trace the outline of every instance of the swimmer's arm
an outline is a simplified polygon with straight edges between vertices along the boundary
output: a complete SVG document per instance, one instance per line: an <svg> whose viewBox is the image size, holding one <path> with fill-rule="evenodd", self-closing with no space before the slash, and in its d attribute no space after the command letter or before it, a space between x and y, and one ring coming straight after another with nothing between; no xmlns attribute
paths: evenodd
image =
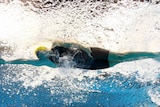
<svg viewBox="0 0 160 107"><path fill-rule="evenodd" d="M30 64L40 66L41 64L40 65L39 60L31 60L19 59L10 61L6 61L2 59L0 60L0 64Z"/></svg>
<svg viewBox="0 0 160 107"><path fill-rule="evenodd" d="M25 64L37 65L38 67L39 63L39 60L30 60L20 59L16 59L18 60L6 61L5 60L5 64ZM38 64L36 64L36 63L37 63Z"/></svg>
<svg viewBox="0 0 160 107"><path fill-rule="evenodd" d="M45 65L51 67L56 67L56 65L50 61L48 60L31 60L19 59L10 61L6 61L2 59L0 59L0 64L27 64L37 66L44 66Z"/></svg>

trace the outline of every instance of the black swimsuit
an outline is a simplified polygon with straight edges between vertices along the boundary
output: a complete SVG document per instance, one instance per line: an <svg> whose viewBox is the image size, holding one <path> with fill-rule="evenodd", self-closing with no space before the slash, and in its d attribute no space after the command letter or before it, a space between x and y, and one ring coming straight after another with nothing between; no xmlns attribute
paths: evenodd
<svg viewBox="0 0 160 107"><path fill-rule="evenodd" d="M102 69L110 67L109 66L108 56L109 52L110 51L99 48L92 47L91 50L91 54L93 58L93 61L90 67L90 69L94 70L95 69Z"/></svg>
<svg viewBox="0 0 160 107"><path fill-rule="evenodd" d="M67 56L71 62L73 62L72 66L78 68L87 69L91 69L91 70L107 68L109 67L108 59L108 55L109 51L107 50L102 49L100 48L96 48L92 47L91 50L91 55L92 57L89 56L86 52L81 49L75 48L67 48L59 46L56 46L56 47L52 49L53 53L58 55L57 59L54 57L51 56L48 58L59 66L62 66L63 60L61 63L59 59L59 58Z"/></svg>

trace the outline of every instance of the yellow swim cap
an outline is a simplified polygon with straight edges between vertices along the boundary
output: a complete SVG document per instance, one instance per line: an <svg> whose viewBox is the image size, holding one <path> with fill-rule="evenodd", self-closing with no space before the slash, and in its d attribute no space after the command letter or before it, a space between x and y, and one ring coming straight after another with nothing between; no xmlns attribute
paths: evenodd
<svg viewBox="0 0 160 107"><path fill-rule="evenodd" d="M35 51L36 55L37 53L37 52L42 50L43 51L47 51L49 49L45 48L47 47L42 46L38 47Z"/></svg>

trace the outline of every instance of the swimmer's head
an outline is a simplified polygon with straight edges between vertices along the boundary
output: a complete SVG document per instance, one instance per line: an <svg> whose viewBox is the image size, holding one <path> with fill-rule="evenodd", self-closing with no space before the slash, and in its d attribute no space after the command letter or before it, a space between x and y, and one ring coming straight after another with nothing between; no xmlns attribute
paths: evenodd
<svg viewBox="0 0 160 107"><path fill-rule="evenodd" d="M35 51L36 56L40 59L46 59L47 57L48 49L46 47L42 46L38 47Z"/></svg>

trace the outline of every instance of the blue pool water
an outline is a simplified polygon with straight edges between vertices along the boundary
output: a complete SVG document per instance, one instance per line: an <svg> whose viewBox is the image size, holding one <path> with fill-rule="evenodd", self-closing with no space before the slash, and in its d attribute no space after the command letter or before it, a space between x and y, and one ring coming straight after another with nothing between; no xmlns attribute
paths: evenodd
<svg viewBox="0 0 160 107"><path fill-rule="evenodd" d="M48 71L40 71L43 69L31 66L23 65L20 66L18 65L0 65L0 90L1 88L0 95L0 107L11 107L9 106L17 107L48 107L52 106L57 107L73 107L77 106L90 107L94 107L127 106L133 107L138 106L145 106L156 107L157 105L153 103L149 94L149 90L155 90L159 87L159 83L154 84L150 82L140 82L136 80L137 71L134 73L128 76L123 75L119 73L114 73L110 74L104 73L100 71L92 71L92 72L96 73L96 77L90 77L83 74L91 72L91 71L83 71L78 69L66 68L58 68L58 70L54 73L61 72L60 74L53 75L54 70ZM70 75L64 72L69 72L75 75ZM77 71L77 74L73 73ZM38 85L37 82L41 82Z"/></svg>

